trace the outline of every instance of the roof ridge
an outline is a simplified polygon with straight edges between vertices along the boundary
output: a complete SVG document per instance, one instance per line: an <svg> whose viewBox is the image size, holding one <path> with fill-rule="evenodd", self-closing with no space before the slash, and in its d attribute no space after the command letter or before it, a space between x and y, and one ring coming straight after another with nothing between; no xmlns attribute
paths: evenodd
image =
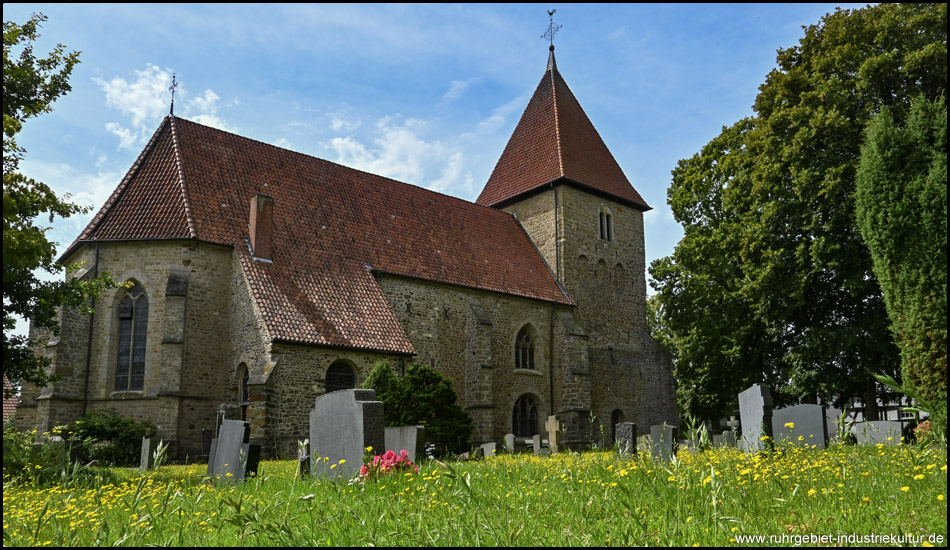
<svg viewBox="0 0 950 550"><path fill-rule="evenodd" d="M187 221L189 233L191 238L197 238L197 229L195 224L191 202L187 191L186 180L184 172L183 161L181 154L177 129L175 122L178 118L173 115L168 116L172 137L172 145L181 192L184 205L186 221Z"/></svg>
<svg viewBox="0 0 950 550"><path fill-rule="evenodd" d="M557 88L555 78L555 73L557 72L556 65L547 72L551 73L550 77L552 92L552 100L554 113L555 143L557 150L557 154L560 176L565 177L564 163L563 158L563 151L561 143L561 133L559 116L558 111L558 101ZM553 49L551 53L553 59Z"/></svg>
<svg viewBox="0 0 950 550"><path fill-rule="evenodd" d="M150 156L168 121L168 117L165 117L123 178L103 205L73 242L63 253L57 261L62 262L76 247L80 243L88 238L100 226L127 188L129 184L142 167L146 158Z"/></svg>
<svg viewBox="0 0 950 550"><path fill-rule="evenodd" d="M387 176L366 171L362 169L349 166L310 154L279 146L260 140L197 122L178 116L174 116L175 120L198 126L233 136L238 139L260 144L267 147L283 151L309 159L315 160L373 177L383 179L397 184L410 186L432 194L471 206L475 206L497 212L497 209L442 192ZM176 158L180 155L176 137ZM188 221L191 221L190 212Z"/></svg>

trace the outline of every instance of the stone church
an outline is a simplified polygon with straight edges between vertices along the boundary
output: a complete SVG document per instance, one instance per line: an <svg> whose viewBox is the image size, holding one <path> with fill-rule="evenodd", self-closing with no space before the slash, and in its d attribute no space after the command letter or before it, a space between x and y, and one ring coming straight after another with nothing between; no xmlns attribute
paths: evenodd
<svg viewBox="0 0 950 550"><path fill-rule="evenodd" d="M430 365L452 379L462 407L475 419L472 444L540 433L547 415L559 416L567 444L579 446L607 434L622 420L645 426L677 419L670 358L645 330L644 212L650 209L626 177L556 67L552 45L546 70L477 202L472 203L170 116L166 117L114 192L60 260L65 264L81 262L82 269L69 276L90 278L106 272L125 285L98 296L91 316L63 309L60 335L43 345L60 380L47 388L24 387L17 413L19 427L43 430L73 421L90 409L111 409L153 422L179 455L198 455L221 404L236 404L252 427L252 438L272 454L291 454L307 433L308 413L319 394L360 385L377 362L387 359L398 375L413 362Z"/></svg>

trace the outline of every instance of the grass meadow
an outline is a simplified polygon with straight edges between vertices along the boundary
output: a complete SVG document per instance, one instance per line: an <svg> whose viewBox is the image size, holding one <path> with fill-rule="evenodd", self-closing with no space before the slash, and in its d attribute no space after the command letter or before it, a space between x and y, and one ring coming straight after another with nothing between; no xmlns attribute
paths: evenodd
<svg viewBox="0 0 950 550"><path fill-rule="evenodd" d="M726 546L739 545L947 545L947 456L945 448L909 446L834 446L826 450L792 448L751 456L727 448L693 454L682 450L677 459L666 463L608 452L565 453L543 458L530 455L507 455L472 461L423 464L418 473L401 473L363 482L330 481L297 476L293 461L264 461L257 477L242 483L216 482L204 478L205 465L168 466L143 474L131 469L112 469L107 481L42 486L21 475L17 481L5 476L3 494L3 546L369 546L621 546L644 545Z"/></svg>

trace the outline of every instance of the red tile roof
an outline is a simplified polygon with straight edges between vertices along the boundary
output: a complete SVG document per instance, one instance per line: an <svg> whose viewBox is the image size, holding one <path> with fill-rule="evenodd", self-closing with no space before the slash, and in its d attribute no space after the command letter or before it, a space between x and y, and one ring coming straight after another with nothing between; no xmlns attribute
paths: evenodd
<svg viewBox="0 0 950 550"><path fill-rule="evenodd" d="M83 241L192 239L234 247L272 339L276 340L414 354L413 348L373 276L374 271L563 304L571 304L522 227L512 216L496 210L173 117L166 118L124 180L67 253ZM258 192L274 197L274 263L254 260L247 245L250 201Z"/></svg>
<svg viewBox="0 0 950 550"><path fill-rule="evenodd" d="M574 183L642 210L651 209L630 183L556 68L552 49L547 69L485 187L475 203L484 205L495 206L555 182Z"/></svg>

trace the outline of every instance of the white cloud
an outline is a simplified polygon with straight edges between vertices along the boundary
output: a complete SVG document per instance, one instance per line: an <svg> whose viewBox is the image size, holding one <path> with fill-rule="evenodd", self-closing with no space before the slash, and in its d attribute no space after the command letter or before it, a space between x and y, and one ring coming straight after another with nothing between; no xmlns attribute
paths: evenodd
<svg viewBox="0 0 950 550"><path fill-rule="evenodd" d="M509 116L514 112L520 112L528 101L522 97L517 97L493 110L489 117L479 122L476 129L476 134L492 134L501 128L507 121Z"/></svg>
<svg viewBox="0 0 950 550"><path fill-rule="evenodd" d="M108 81L98 78L93 79L106 95L106 105L115 109L128 118L127 123L111 122L106 125L106 129L120 138L119 149L134 149L144 144L151 135L158 123L170 110L171 95L169 89L173 74L170 70L161 68L149 63L145 70L134 71L134 77L131 81L120 77L115 77ZM183 112L193 121L220 129L229 130L226 121L218 115L218 103L220 98L212 89L206 89L203 94L185 103L188 93L180 83L175 93ZM236 98L229 105L240 103Z"/></svg>
<svg viewBox="0 0 950 550"><path fill-rule="evenodd" d="M111 122L106 125L107 129L120 138L119 148L133 148L136 143L144 142L151 130L169 109L170 95L168 88L172 80L172 73L149 63L147 69L140 71L134 71L135 79L130 82L123 78L116 77L108 81L97 78L93 79L105 93L107 106L114 108L129 118L129 128L117 122Z"/></svg>
<svg viewBox="0 0 950 550"><path fill-rule="evenodd" d="M131 149L138 140L139 136L131 130L115 122L110 122L105 125L106 129L117 136L120 140L119 149L126 148Z"/></svg>
<svg viewBox="0 0 950 550"><path fill-rule="evenodd" d="M331 128L335 131L345 130L348 131L353 131L361 126L361 122L359 119L353 120L345 120L339 116L331 113L326 116L329 116Z"/></svg>
<svg viewBox="0 0 950 550"><path fill-rule="evenodd" d="M470 86L474 79L467 79L469 80L462 81L454 80L450 82L449 90L442 96L441 101L442 104L448 103L457 100L466 89Z"/></svg>
<svg viewBox="0 0 950 550"><path fill-rule="evenodd" d="M439 191L444 191L453 187L471 184L472 175L464 170L466 159L462 152L438 141L427 141L418 135L429 123L420 119L409 119L400 124L392 117L383 117L375 126L371 147L350 136L334 138L322 144L336 153L336 162L372 173Z"/></svg>

